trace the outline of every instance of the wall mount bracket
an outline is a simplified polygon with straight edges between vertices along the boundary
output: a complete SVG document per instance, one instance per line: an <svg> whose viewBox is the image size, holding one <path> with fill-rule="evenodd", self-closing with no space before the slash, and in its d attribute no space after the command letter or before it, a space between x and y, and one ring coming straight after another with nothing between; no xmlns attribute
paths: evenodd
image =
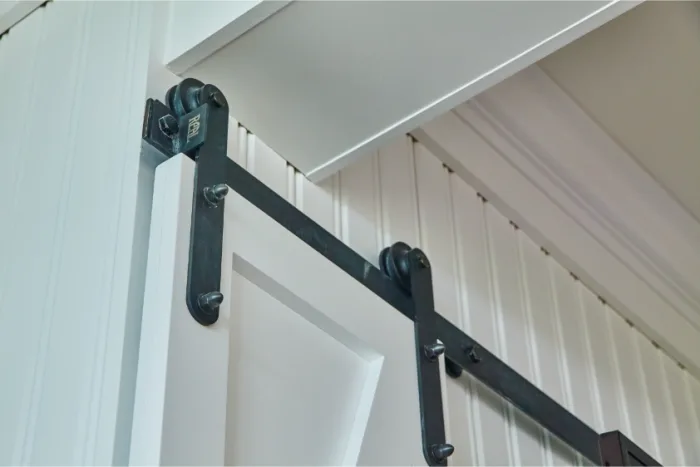
<svg viewBox="0 0 700 467"><path fill-rule="evenodd" d="M154 99L146 100L142 139L168 158L183 153L196 162L187 288L185 298L192 317L203 326L215 324L219 316L218 309L224 297L220 290L225 195L232 189L346 273L414 322L423 450L427 464L444 466L455 448L446 442L439 369L436 359L444 352L447 375L458 379L465 371L590 461L597 465L661 465L618 431L599 434L456 326L434 310L431 266L425 253L399 241L379 254L380 269L374 266L251 174L227 157L228 119L228 104L220 89L189 77L167 92L166 104Z"/></svg>

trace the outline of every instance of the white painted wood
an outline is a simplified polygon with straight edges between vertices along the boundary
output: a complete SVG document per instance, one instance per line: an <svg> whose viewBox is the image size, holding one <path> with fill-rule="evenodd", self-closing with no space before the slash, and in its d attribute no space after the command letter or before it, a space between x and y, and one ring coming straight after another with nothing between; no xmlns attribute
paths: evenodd
<svg viewBox="0 0 700 467"><path fill-rule="evenodd" d="M685 455L683 445L692 446L692 442L688 442L687 436L691 434L692 426L687 419L688 413L673 412L675 408L684 406L684 386L680 378L682 375L677 365L664 355L647 340L640 336L636 338L636 344L645 380L644 384L648 393L648 400L663 400L667 402L665 406L650 404L647 410L652 420L651 428L655 443L649 446L656 458L663 458L669 465L689 465L684 459ZM671 365L667 372L665 365L666 360ZM685 438L681 437L680 428L683 427Z"/></svg>
<svg viewBox="0 0 700 467"><path fill-rule="evenodd" d="M533 381L545 391L550 397L569 410L573 409L572 396L567 389L568 375L565 358L565 347L560 328L561 319L554 304L548 264L549 258L528 238L519 229L517 233L522 281L522 291L530 322L526 328L529 332L529 344L532 348ZM548 433L544 433L545 439L545 465L574 465L581 461L570 449Z"/></svg>
<svg viewBox="0 0 700 467"><path fill-rule="evenodd" d="M700 65L700 10L695 2L675 2L671 3L650 1L642 5L540 61L538 65L556 82L643 167L696 218L700 220L700 195L695 175L700 172L700 160L686 155L700 153L700 141L696 132L699 123L697 110L700 106L700 92L697 87ZM654 30L654 40L649 40L648 32Z"/></svg>
<svg viewBox="0 0 700 467"><path fill-rule="evenodd" d="M612 334L613 348L612 358L615 363L615 370L619 379L622 392L623 407L626 411L626 417L629 421L629 426L626 432L626 436L639 445L646 446L647 452L657 455L659 448L652 430L653 421L647 395L646 383L641 372L641 363L634 333L625 332L625 327L629 327L628 323L614 313L605 313ZM664 397L659 400L665 402Z"/></svg>
<svg viewBox="0 0 700 467"><path fill-rule="evenodd" d="M39 0L3 0L0 4L0 36L7 31L41 5L43 2Z"/></svg>
<svg viewBox="0 0 700 467"><path fill-rule="evenodd" d="M519 147L517 151L503 151L503 156L529 177L577 221L591 231L598 241L657 290L693 324L700 327L700 287L695 280L700 271L700 259L693 253L700 240L700 224L615 141L543 72L535 65L479 96L473 106L478 114L500 133L502 138ZM470 117L460 109L456 110L465 120Z"/></svg>
<svg viewBox="0 0 700 467"><path fill-rule="evenodd" d="M237 119L301 171L315 180L325 177L364 154L377 150L381 145L450 109L634 6L637 2L608 1L548 3L529 1L524 2L294 2L183 73L217 84L224 90ZM230 16L230 6L219 3L223 18Z"/></svg>
<svg viewBox="0 0 700 467"><path fill-rule="evenodd" d="M162 60L172 72L181 73L193 66L228 43L234 40L291 2L289 1L261 0L214 1L210 0L177 0L171 2L167 29L166 46Z"/></svg>
<svg viewBox="0 0 700 467"><path fill-rule="evenodd" d="M495 307L489 265L483 204L472 189L452 175L449 179L451 189L452 211L456 249L457 273L454 279L458 283L459 314L453 318L455 323L475 338L485 347L493 352L497 352L494 312ZM469 401L468 417L473 420L472 425L473 464L484 465L515 465L512 459L513 442L509 428L511 424L505 403L487 388L474 380L470 380L466 395ZM422 145L416 144L416 152L425 158L434 158ZM451 310L438 310L448 316Z"/></svg>
<svg viewBox="0 0 700 467"><path fill-rule="evenodd" d="M134 413L130 461L131 465L222 465L225 436L227 383L229 332L225 324L228 320L230 301L225 301L220 310L222 317L217 326L201 327L190 316L183 296L186 289L189 242L189 229L192 203L194 164L184 156L178 156L158 167L156 172L150 242ZM222 284L230 283L231 253L229 245L225 243L222 261Z"/></svg>
<svg viewBox="0 0 700 467"><path fill-rule="evenodd" d="M131 460L133 464L243 465L260 464L422 464L413 329L411 322L237 194L230 192L226 202L225 236L222 287L227 293L220 321L206 329L191 319L184 303L194 163L180 155L162 164L158 169L137 390ZM248 143L248 164L270 175L282 159L264 150L250 151L260 145ZM304 274L299 274L298 264L304 264Z"/></svg>
<svg viewBox="0 0 700 467"><path fill-rule="evenodd" d="M0 232L0 369L4 376L0 394L0 464L103 465L128 463L133 390L150 211L137 203L152 187L142 182L152 168L138 157L141 150L140 131L147 85L153 4L149 2L70 2L56 1L36 10L14 25L0 40L0 84L4 90L1 107L6 110L0 118L0 138L3 142L0 176L2 226ZM29 8L38 2L0 2L0 10ZM8 24L3 14L1 31Z"/></svg>
<svg viewBox="0 0 700 467"><path fill-rule="evenodd" d="M523 294L518 266L519 262L516 235L508 221L490 205L486 205L486 220L494 291L499 339L498 347L500 356L519 373L532 382L536 382L533 367L532 343L529 338L532 331L530 321L522 302ZM542 465L546 463L543 448L544 440L542 430L539 426L514 409L509 407L510 415L514 423L511 428L513 437L517 446L514 459L516 465Z"/></svg>
<svg viewBox="0 0 700 467"><path fill-rule="evenodd" d="M668 301L669 296L638 273L643 272L621 258L626 252L606 242L597 233L602 226L577 215L580 211L568 193L559 189L559 185L539 179L533 180L530 173L523 170L538 167L532 158L534 153L525 146L529 139L522 141L504 136L503 129L485 118L481 109L473 105L467 105L444 115L411 133L465 180L480 191L511 219L515 222L600 295L686 366L700 375L700 332L681 310ZM570 132L575 130L566 126L561 132ZM624 200L636 196L628 193Z"/></svg>

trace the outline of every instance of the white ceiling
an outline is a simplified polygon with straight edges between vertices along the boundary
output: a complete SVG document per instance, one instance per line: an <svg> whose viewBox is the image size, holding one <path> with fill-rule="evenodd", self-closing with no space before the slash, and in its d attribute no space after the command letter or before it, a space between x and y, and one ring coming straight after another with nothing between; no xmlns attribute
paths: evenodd
<svg viewBox="0 0 700 467"><path fill-rule="evenodd" d="M604 128L658 181L698 219L700 219L700 9L695 2L666 2L648 1L549 56L540 62L541 67Z"/></svg>

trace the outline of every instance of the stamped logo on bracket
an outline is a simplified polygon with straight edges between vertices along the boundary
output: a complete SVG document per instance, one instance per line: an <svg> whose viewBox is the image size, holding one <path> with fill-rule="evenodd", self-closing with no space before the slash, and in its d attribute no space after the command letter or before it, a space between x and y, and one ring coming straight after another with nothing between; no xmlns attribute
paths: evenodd
<svg viewBox="0 0 700 467"><path fill-rule="evenodd" d="M198 114L188 120L187 133L187 142L198 135L200 128L200 122L201 114Z"/></svg>

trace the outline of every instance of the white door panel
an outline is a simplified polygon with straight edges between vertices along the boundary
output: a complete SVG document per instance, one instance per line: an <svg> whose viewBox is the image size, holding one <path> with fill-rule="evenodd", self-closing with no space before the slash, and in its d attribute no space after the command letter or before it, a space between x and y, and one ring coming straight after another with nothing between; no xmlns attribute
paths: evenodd
<svg viewBox="0 0 700 467"><path fill-rule="evenodd" d="M272 464L285 465L424 464L421 443L413 323L232 190L226 199L221 291L225 294L218 322L208 328L198 324L190 317L185 300L194 163L182 155L163 163L157 171L148 276L132 442L132 464Z"/></svg>

